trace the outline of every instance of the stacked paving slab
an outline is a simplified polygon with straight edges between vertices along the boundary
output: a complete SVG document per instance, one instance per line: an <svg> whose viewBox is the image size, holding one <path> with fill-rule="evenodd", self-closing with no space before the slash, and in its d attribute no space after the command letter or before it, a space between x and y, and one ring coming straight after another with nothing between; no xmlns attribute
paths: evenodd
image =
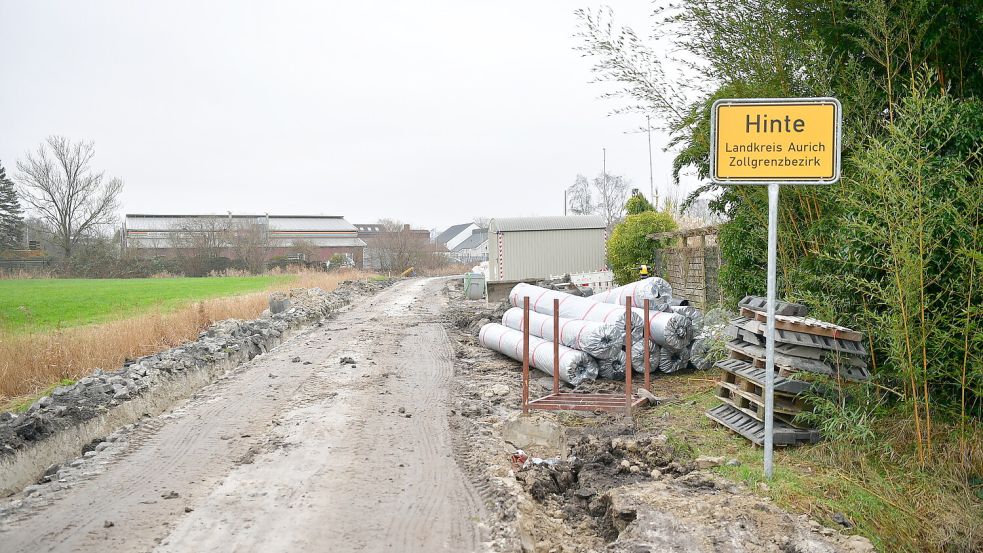
<svg viewBox="0 0 983 553"><path fill-rule="evenodd" d="M796 415L808 408L802 396L815 385L799 378L805 372L853 381L869 379L862 334L848 328L808 317L808 310L804 305L779 301L776 306L775 354L774 445L789 446L819 442L821 438L819 431L794 422ZM739 302L740 316L732 319L725 333L732 339L727 344L728 358L717 362L714 366L722 371L716 395L723 403L707 412L708 417L758 445L764 444L764 409L765 363L766 298L748 296Z"/></svg>

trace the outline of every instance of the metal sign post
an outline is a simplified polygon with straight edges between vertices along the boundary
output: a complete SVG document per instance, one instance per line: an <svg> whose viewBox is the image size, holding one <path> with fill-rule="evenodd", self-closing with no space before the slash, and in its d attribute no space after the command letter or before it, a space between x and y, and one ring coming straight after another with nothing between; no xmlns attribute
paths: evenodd
<svg viewBox="0 0 983 553"><path fill-rule="evenodd" d="M767 308L764 437L764 476L770 480L773 475L774 421L775 322L778 212L780 185L810 185L833 184L840 179L841 105L835 98L808 98L770 99L725 99L714 102L711 113L711 179L718 184L768 184Z"/></svg>
<svg viewBox="0 0 983 553"><path fill-rule="evenodd" d="M774 412L774 369L775 325L777 255L777 226L780 185L772 182L768 187L768 233L767 256L767 305L766 350L765 398L765 407L764 466L764 474L767 479L771 479L773 474L773 448Z"/></svg>

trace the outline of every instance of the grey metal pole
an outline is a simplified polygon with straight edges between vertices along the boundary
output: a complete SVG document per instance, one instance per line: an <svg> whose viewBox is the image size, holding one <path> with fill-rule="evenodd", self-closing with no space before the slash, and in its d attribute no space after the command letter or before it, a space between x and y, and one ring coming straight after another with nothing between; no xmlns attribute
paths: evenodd
<svg viewBox="0 0 983 553"><path fill-rule="evenodd" d="M651 133L650 117L648 114L646 117L647 124L648 146L650 177L650 199L654 208L658 211L657 200L654 193L653 160L652 156Z"/></svg>
<svg viewBox="0 0 983 553"><path fill-rule="evenodd" d="M777 244L778 207L780 184L772 183L768 185L769 210L768 215L767 286L766 364L765 385L765 418L764 455L764 476L770 480L773 475L773 451L774 405L774 377L775 323L776 291Z"/></svg>

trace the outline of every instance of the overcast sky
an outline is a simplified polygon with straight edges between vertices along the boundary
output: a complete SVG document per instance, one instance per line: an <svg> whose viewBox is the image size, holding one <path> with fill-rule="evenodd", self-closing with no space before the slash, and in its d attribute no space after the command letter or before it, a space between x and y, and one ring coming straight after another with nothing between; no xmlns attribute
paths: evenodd
<svg viewBox="0 0 983 553"><path fill-rule="evenodd" d="M64 2L0 0L0 162L13 174L15 161L51 133L96 142L95 167L125 180L122 213L221 213L338 214L357 224L393 217L423 228L441 228L477 217L563 214L563 190L580 173L595 175L601 171L602 148L607 148L608 172L625 176L647 193L649 180L646 134L629 133L644 125L644 116L607 116L617 104L597 98L605 87L591 83L590 62L575 51L576 8L599 6L588 1L265 2ZM619 21L646 29L650 4L638 0L609 2ZM666 137L653 133L656 185L667 188L671 156L662 152Z"/></svg>

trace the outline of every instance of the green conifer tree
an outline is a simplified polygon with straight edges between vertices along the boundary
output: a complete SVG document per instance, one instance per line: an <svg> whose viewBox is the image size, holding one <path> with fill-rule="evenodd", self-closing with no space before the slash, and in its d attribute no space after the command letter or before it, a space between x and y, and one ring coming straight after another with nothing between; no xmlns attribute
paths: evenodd
<svg viewBox="0 0 983 553"><path fill-rule="evenodd" d="M22 247L21 241L23 233L23 213L12 181L6 175L5 170L0 163L0 251Z"/></svg>

